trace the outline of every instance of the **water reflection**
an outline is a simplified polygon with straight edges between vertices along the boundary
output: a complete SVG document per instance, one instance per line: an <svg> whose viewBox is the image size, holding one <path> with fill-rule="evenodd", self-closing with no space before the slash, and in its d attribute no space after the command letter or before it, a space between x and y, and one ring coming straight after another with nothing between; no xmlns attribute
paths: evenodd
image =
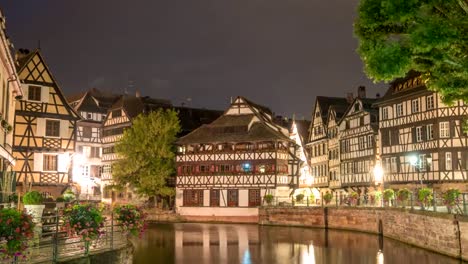
<svg viewBox="0 0 468 264"><path fill-rule="evenodd" d="M297 264L342 263L384 263L384 258L386 264L393 263L460 263L456 260L390 240L385 240L379 236L350 232L301 228L246 225L197 224L168 224L152 226L141 240L134 240L135 248L134 263L174 263L181 264L228 263L255 264L259 263L272 264L281 264L292 263Z"/></svg>

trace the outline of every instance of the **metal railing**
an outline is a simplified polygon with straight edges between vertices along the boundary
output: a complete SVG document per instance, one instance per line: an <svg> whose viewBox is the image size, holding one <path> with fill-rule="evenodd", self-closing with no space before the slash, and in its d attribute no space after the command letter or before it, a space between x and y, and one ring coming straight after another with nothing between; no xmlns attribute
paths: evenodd
<svg viewBox="0 0 468 264"><path fill-rule="evenodd" d="M263 199L262 206L295 207L372 207L395 208L399 208L411 210L428 211L464 215L468 215L468 193L461 193L456 203L452 206L448 206L445 202L442 195L444 193L433 192L432 195L433 199L427 203L423 203L418 200L418 193L411 193L407 200L403 201L395 198L386 200L382 197L377 197L369 194L359 195L352 198L347 195L342 195L334 193L332 199L327 202L323 196L317 198L305 197L299 201L294 197L275 197L271 203L267 203L266 199Z"/></svg>
<svg viewBox="0 0 468 264"><path fill-rule="evenodd" d="M0 260L0 263L57 263L66 259L78 258L93 254L95 252L100 252L122 247L128 245L127 237L115 223L111 212L106 212L106 221L103 228L104 232L98 239L93 241L87 253L84 243L81 237L71 234L64 222L63 209L45 209L44 211L41 225L36 225L35 237L28 241L29 246L25 255L26 258L21 257L13 259Z"/></svg>

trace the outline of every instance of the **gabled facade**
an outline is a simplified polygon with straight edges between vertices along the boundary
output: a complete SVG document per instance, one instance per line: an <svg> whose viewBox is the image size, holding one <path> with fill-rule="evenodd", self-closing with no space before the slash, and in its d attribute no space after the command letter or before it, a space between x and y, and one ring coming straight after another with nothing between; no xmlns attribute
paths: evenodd
<svg viewBox="0 0 468 264"><path fill-rule="evenodd" d="M72 183L72 177L70 173L72 165L71 159L75 149L76 133L76 123L80 117L67 102L63 93L54 79L39 50L32 52L21 50L17 55L17 71L22 84L24 96L16 105L14 127L13 155L17 161L14 168L17 175L17 181L23 192L31 188L41 191L46 195L59 196L64 189Z"/></svg>
<svg viewBox="0 0 468 264"><path fill-rule="evenodd" d="M342 104L331 105L328 110L327 132L328 142L328 161L329 189L336 189L341 187L340 174L340 143L339 122L345 113L350 104L341 101Z"/></svg>
<svg viewBox="0 0 468 264"><path fill-rule="evenodd" d="M463 129L464 124L468 124L467 120L468 112L468 105L460 101L455 102L453 106L449 106L443 103L439 94L426 89L424 83L417 73L412 72L405 78L396 80L392 83L384 97L378 104L380 115L381 160L384 171L384 182L386 186L417 185L431 185L435 188L441 189L455 186L463 191L468 191L467 185L468 175L468 137L467 131Z"/></svg>
<svg viewBox="0 0 468 264"><path fill-rule="evenodd" d="M7 198L11 193L15 191L16 184L15 183L16 178L12 169L15 164L12 147L13 143L13 133L14 115L16 102L16 98L21 98L23 94L21 86L16 70L14 58L11 53L12 45L6 35L5 28L5 19L0 9L0 119L1 123L0 130L0 177L3 183L0 191L3 196L1 202L8 202Z"/></svg>
<svg viewBox="0 0 468 264"><path fill-rule="evenodd" d="M358 96L350 106L339 123L340 143L340 170L341 174L339 178L341 182L341 187L354 189L360 191L366 191L366 187L374 186L373 170L378 154L378 110L371 105L378 99L360 98Z"/></svg>
<svg viewBox="0 0 468 264"><path fill-rule="evenodd" d="M68 99L70 103L76 111L81 116L81 120L77 124L77 135L74 160L73 172L74 176L73 181L80 186L80 191L79 200L101 200L102 146L102 142L101 138L102 132L102 125L106 117L108 110L118 97L118 96L92 88L84 93Z"/></svg>
<svg viewBox="0 0 468 264"><path fill-rule="evenodd" d="M177 169L176 188L176 208L178 213L187 217L229 217L236 216L241 221L242 216L254 221L258 216L258 208L262 203L263 197L267 194L272 194L280 200L289 201L293 185L297 175L292 175L298 169L290 166L292 160L298 161L294 154L297 146L289 137L289 130L280 126L273 121L271 110L238 96L222 116L211 123L200 127L177 141L179 151L176 160Z"/></svg>

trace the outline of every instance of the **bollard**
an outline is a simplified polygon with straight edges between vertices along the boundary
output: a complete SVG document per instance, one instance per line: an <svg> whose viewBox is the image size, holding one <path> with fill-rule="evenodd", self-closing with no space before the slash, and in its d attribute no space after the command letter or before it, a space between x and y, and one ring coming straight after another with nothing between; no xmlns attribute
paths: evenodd
<svg viewBox="0 0 468 264"><path fill-rule="evenodd" d="M463 199L463 210L465 215L468 215L467 205L466 200L466 196L467 194L465 193L462 195Z"/></svg>
<svg viewBox="0 0 468 264"><path fill-rule="evenodd" d="M412 192L410 198L410 202L411 210L413 210L414 209L413 204L414 195Z"/></svg>
<svg viewBox="0 0 468 264"><path fill-rule="evenodd" d="M309 207L309 197L307 197L307 207Z"/></svg>
<svg viewBox="0 0 468 264"><path fill-rule="evenodd" d="M436 199L436 193L434 190L433 195L433 211L436 212L437 212Z"/></svg>

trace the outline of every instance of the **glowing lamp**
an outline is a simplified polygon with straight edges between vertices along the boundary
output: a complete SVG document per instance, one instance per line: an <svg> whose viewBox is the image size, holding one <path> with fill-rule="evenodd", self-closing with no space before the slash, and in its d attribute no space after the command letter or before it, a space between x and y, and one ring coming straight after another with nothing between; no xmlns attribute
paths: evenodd
<svg viewBox="0 0 468 264"><path fill-rule="evenodd" d="M409 161L412 166L416 166L418 162L418 160L417 156L413 155L415 156L410 156L409 159Z"/></svg>

